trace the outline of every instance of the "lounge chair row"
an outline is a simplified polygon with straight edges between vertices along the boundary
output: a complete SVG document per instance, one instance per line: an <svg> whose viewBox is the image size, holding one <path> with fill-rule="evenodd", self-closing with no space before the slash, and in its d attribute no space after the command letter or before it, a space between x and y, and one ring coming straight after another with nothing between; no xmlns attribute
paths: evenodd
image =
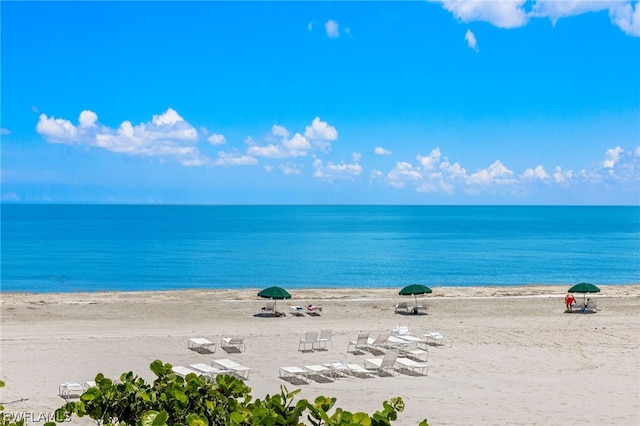
<svg viewBox="0 0 640 426"><path fill-rule="evenodd" d="M426 314L428 311L428 306L424 305L418 305L414 306L410 303L405 302L401 302L395 305L394 314L404 314L406 315L411 314L415 315L422 314Z"/></svg>
<svg viewBox="0 0 640 426"><path fill-rule="evenodd" d="M294 305L290 307L290 313L295 316L304 316L305 313L311 316L321 316L323 309L321 306L310 305L304 306L298 306Z"/></svg>
<svg viewBox="0 0 640 426"><path fill-rule="evenodd" d="M200 337L198 338L192 338L188 339L188 348L199 353L215 353L217 344L205 338ZM220 341L220 347L224 349L227 352L241 352L245 350L244 337L223 337Z"/></svg>
<svg viewBox="0 0 640 426"><path fill-rule="evenodd" d="M247 367L229 359L216 359L211 362L211 365L200 363L192 364L187 367L183 366L173 366L172 368L173 372L183 377L193 373L197 375L202 375L211 379L220 374L228 374L236 376L243 379L248 379L251 368Z"/></svg>
<svg viewBox="0 0 640 426"><path fill-rule="evenodd" d="M332 382L341 377L358 378L369 378L382 375L391 375L402 372L411 375L421 375L426 376L428 373L429 365L425 362L420 362L407 358L398 356L399 352L396 350L390 350L381 358L365 359L364 366L354 363L345 363L341 361L333 361L322 364L308 365L303 367L293 366L281 367L279 370L279 377L293 384L299 384L310 383L312 379L321 383Z"/></svg>

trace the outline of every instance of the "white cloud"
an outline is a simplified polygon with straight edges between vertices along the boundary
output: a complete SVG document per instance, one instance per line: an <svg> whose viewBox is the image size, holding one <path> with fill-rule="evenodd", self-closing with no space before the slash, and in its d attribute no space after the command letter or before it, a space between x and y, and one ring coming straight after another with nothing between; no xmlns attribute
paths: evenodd
<svg viewBox="0 0 640 426"><path fill-rule="evenodd" d="M169 107L165 113L158 115L153 115L151 121L139 124L135 126L129 121L123 121L117 129L110 128L99 123L97 114L89 110L85 110L80 113L77 126L70 121L62 118L49 117L45 114L40 114L36 129L49 143L76 144L102 148L112 152L130 155L166 158L171 158L187 166L205 165L210 164L209 158L200 154L195 146L198 136L196 129L182 118L175 110Z"/></svg>
<svg viewBox="0 0 640 426"><path fill-rule="evenodd" d="M330 141L337 139L338 134L336 129L316 117L309 126L306 126L304 135L296 133L289 139L290 132L285 127L273 124L271 131L271 135L279 138L279 141L272 142L265 146L258 145L251 137L247 138L247 144L250 145L247 151L250 155L265 157L276 158L300 157L308 155L309 151L316 149L325 152L329 152L331 147ZM271 142L275 138L266 138Z"/></svg>
<svg viewBox="0 0 640 426"><path fill-rule="evenodd" d="M307 27L310 32L313 28L313 22L309 22Z"/></svg>
<svg viewBox="0 0 640 426"><path fill-rule="evenodd" d="M640 37L640 3L637 2L633 3L630 2L626 4L618 7L612 7L609 12L612 22L617 26L625 33L632 36Z"/></svg>
<svg viewBox="0 0 640 426"><path fill-rule="evenodd" d="M589 1L565 0L561 1L555 0L537 0L532 6L530 16L535 17L549 18L554 25L559 19L567 17L575 16L589 12L593 12L607 10L611 5L612 1Z"/></svg>
<svg viewBox="0 0 640 426"><path fill-rule="evenodd" d="M562 186L567 186L571 181L573 177L573 173L571 170L564 172L563 172L561 167L560 166L556 166L555 172L553 173L553 177L554 181Z"/></svg>
<svg viewBox="0 0 640 426"><path fill-rule="evenodd" d="M467 29L466 33L464 38L467 43L469 48L470 48L476 52L478 52L477 41L475 36L474 33Z"/></svg>
<svg viewBox="0 0 640 426"><path fill-rule="evenodd" d="M530 168L526 169L522 176L525 180L543 180L550 179L550 175L547 173L542 165L539 165L534 168L536 169Z"/></svg>
<svg viewBox="0 0 640 426"><path fill-rule="evenodd" d="M337 131L335 127L329 126L327 122L321 121L319 117L315 117L311 125L306 127L304 136L312 140L323 140L332 141L337 139L338 135Z"/></svg>
<svg viewBox="0 0 640 426"><path fill-rule="evenodd" d="M53 117L49 118L46 114L40 114L38 122L36 126L36 131L47 138L50 142L69 143L78 142L78 133L77 129L69 120Z"/></svg>
<svg viewBox="0 0 640 426"><path fill-rule="evenodd" d="M80 114L79 119L79 125L82 127L96 127L97 118L97 114L91 111L87 110L83 110Z"/></svg>
<svg viewBox="0 0 640 426"><path fill-rule="evenodd" d="M0 128L0 135L8 135L12 133L9 129L5 128Z"/></svg>
<svg viewBox="0 0 640 426"><path fill-rule="evenodd" d="M634 152L634 156L636 157L640 157L640 146L639 146L635 148Z"/></svg>
<svg viewBox="0 0 640 426"><path fill-rule="evenodd" d="M499 28L516 28L524 26L533 18L549 18L554 25L560 19L588 13L608 11L611 23L630 36L640 36L640 6L637 1L625 0L596 0L592 1L580 0L538 0L530 1L520 0L488 1L466 0L427 0L430 2L442 4L443 8L449 11L458 20L466 23L477 21L487 22Z"/></svg>
<svg viewBox="0 0 640 426"><path fill-rule="evenodd" d="M620 157L624 151L621 147L617 146L618 147L612 148L607 150L605 154L606 158L603 163L603 167L608 168L612 168L620 161Z"/></svg>
<svg viewBox="0 0 640 426"><path fill-rule="evenodd" d="M339 23L333 20L328 20L325 24L325 28L327 36L331 38L338 38L340 34L339 33Z"/></svg>
<svg viewBox="0 0 640 426"><path fill-rule="evenodd" d="M213 134L207 138L207 141L212 145L221 145L226 143L226 139L224 135L220 134Z"/></svg>
<svg viewBox="0 0 640 426"><path fill-rule="evenodd" d="M386 149L382 147L377 147L374 149L374 153L377 155L383 155L387 156L392 154L392 151Z"/></svg>
<svg viewBox="0 0 640 426"><path fill-rule="evenodd" d="M320 158L315 158L313 163L314 173L314 177L331 181L338 180L351 179L354 177L359 176L362 172L362 166L356 162L352 163L346 163L336 164L332 162L328 162L325 166Z"/></svg>
<svg viewBox="0 0 640 426"><path fill-rule="evenodd" d="M241 154L235 151L229 152L224 152L220 151L222 152L218 152L218 158L210 163L214 166L239 166L254 165L258 163L257 159L249 155Z"/></svg>
<svg viewBox="0 0 640 426"><path fill-rule="evenodd" d="M423 177L419 170L413 167L414 166L407 162L398 162L394 168L386 176L388 184L394 187L402 188L405 187L408 182L416 182L421 181Z"/></svg>
<svg viewBox="0 0 640 426"><path fill-rule="evenodd" d="M247 150L247 154L252 156L272 158L286 158L288 155L278 146L273 144L269 144L265 146L260 146L254 145L250 146Z"/></svg>
<svg viewBox="0 0 640 426"><path fill-rule="evenodd" d="M451 164L447 158L445 157L443 161L440 164L440 170L444 172L450 179L455 180L466 180L467 176L467 172L458 162Z"/></svg>
<svg viewBox="0 0 640 426"><path fill-rule="evenodd" d="M287 162L279 165L280 170L286 175L302 175L302 166L291 162Z"/></svg>
<svg viewBox="0 0 640 426"><path fill-rule="evenodd" d="M439 148L435 148L428 156L417 155L417 159L425 170L433 170L436 164L438 164L440 159L441 155Z"/></svg>
<svg viewBox="0 0 640 426"><path fill-rule="evenodd" d="M282 137L286 137L290 136L288 131L285 127L274 124L272 127L272 134L276 136Z"/></svg>
<svg viewBox="0 0 640 426"><path fill-rule="evenodd" d="M444 8L453 14L455 18L463 22L482 21L490 23L495 26L501 28L514 28L524 26L528 21L527 12L524 10L525 0L489 1L465 0L427 0L436 3L441 3Z"/></svg>
<svg viewBox="0 0 640 426"><path fill-rule="evenodd" d="M472 174L468 178L468 182L471 184L483 185L498 184L508 184L516 182L513 177L514 173L502 164L500 160L497 160L487 168L478 171Z"/></svg>

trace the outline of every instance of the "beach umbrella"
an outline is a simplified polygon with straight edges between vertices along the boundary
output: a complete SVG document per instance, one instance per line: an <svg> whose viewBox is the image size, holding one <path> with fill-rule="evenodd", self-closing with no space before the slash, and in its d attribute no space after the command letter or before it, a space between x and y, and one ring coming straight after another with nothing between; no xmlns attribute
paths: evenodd
<svg viewBox="0 0 640 426"><path fill-rule="evenodd" d="M399 291L399 295L414 295L415 300L415 304L417 307L417 295L421 294L425 294L432 293L432 290L428 287L424 285L420 284L412 284L405 287Z"/></svg>
<svg viewBox="0 0 640 426"><path fill-rule="evenodd" d="M262 290L258 294L258 296L264 298L273 299L274 301L286 299L290 299L291 295L284 289L277 286L273 286ZM274 305L276 313L278 312ZM278 302L273 302L276 303Z"/></svg>
<svg viewBox="0 0 640 426"><path fill-rule="evenodd" d="M583 293L584 299L586 299L586 294L589 293L598 293L601 291L596 285L588 283L583 282L575 285L571 287L568 291L570 293Z"/></svg>

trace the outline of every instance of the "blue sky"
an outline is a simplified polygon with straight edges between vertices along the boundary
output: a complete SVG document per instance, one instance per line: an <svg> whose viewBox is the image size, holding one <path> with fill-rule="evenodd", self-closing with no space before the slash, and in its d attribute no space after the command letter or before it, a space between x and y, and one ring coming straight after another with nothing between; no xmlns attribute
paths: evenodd
<svg viewBox="0 0 640 426"><path fill-rule="evenodd" d="M640 204L640 6L637 1L538 1L306 2L1 2L1 74L2 202L31 203L337 204Z"/></svg>

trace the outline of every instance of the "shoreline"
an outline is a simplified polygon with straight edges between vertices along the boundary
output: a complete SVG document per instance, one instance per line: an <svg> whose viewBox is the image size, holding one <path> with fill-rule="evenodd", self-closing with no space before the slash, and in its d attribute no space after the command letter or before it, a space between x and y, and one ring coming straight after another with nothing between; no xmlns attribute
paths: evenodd
<svg viewBox="0 0 640 426"><path fill-rule="evenodd" d="M190 296L213 295L219 300L237 301L252 300L265 300L256 295L262 288L222 289L195 289L157 290L109 291L83 292L10 292L0 291L1 302L13 302L20 299L39 298L58 300L69 299L88 300L99 298L103 301L124 296L140 297L145 296L155 298L170 298L178 296ZM489 286L431 286L432 293L418 296L427 300L431 298L436 299L459 298L471 299L476 298L503 298L555 297L564 296L573 284L566 285L548 284L526 284L506 286L501 285ZM288 301L312 298L320 300L383 300L404 299L405 296L398 296L399 287L372 288L360 287L310 287L308 288L285 288L292 296ZM590 294L596 297L601 298L626 296L633 297L640 296L640 283L631 283L627 284L597 284L602 292ZM352 296L359 293L357 297Z"/></svg>

